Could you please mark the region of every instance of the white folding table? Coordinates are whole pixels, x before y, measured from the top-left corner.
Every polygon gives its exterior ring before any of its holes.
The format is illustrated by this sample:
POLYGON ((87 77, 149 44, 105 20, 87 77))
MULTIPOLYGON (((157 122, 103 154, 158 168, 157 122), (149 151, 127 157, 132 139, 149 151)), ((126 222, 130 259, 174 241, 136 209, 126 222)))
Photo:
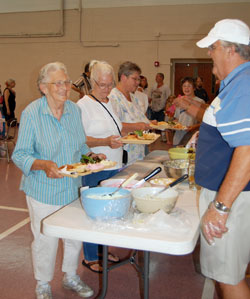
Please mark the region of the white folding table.
MULTIPOLYGON (((188 183, 184 182, 176 186, 177 191, 179 191, 180 195, 177 202, 176 207, 182 210, 189 219, 189 230, 185 233, 177 231, 175 234, 161 231, 156 231, 132 229, 125 229, 117 230, 105 228, 106 229, 98 229, 88 218, 81 204, 80 200, 76 200, 43 220, 43 233, 50 236, 72 239, 86 242, 95 243, 103 245, 103 271, 102 290, 99 298, 105 298, 108 280, 108 271, 117 266, 117 264, 108 268, 108 246, 112 246, 144 251, 144 267, 143 271, 144 285, 144 299, 148 298, 149 285, 148 281, 149 263, 149 252, 156 252, 174 255, 183 255, 191 253, 194 249, 199 235, 199 219, 197 203, 198 191, 189 190, 188 183)), ((136 169, 144 171, 147 166, 149 171, 160 165, 157 163, 149 163, 145 162, 137 162, 121 172, 117 177, 122 177, 122 172, 127 175, 136 169)), ((160 176, 164 177, 165 173, 160 176)))

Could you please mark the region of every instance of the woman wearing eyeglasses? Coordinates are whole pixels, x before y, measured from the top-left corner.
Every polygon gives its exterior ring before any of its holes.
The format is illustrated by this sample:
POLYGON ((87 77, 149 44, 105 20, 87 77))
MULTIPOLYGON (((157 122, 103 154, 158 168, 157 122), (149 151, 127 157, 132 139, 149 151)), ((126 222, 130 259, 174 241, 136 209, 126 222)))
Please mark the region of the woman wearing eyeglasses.
MULTIPOLYGON (((25 192, 31 220, 31 227, 34 238, 32 245, 32 255, 35 279, 37 280, 36 293, 36 299, 52 298, 51 289, 49 283, 53 278, 58 242, 58 238, 48 237, 40 232, 42 219, 78 198, 78 192, 81 185, 81 179, 64 177, 60 173, 58 167, 67 164, 79 162, 82 154, 92 153, 86 143, 85 135, 81 120, 81 113, 79 107, 68 99, 72 83, 69 79, 66 68, 62 63, 56 62, 45 65, 40 71, 37 83, 42 97, 29 104, 22 113, 17 143, 12 158, 15 164, 22 170, 23 174, 20 189, 25 192)), ((64 244, 64 252, 62 270, 65 274, 63 280, 63 286, 76 292, 82 297, 89 297, 93 295, 93 290, 84 283, 76 273, 78 266, 82 242, 65 239, 64 244)))
MULTIPOLYGON (((96 187, 100 181, 110 178, 115 175, 122 166, 123 143, 120 140, 122 128, 122 125, 119 119, 114 113, 112 106, 108 97, 109 94, 114 85, 114 72, 112 66, 107 63, 108 62, 94 60, 90 62, 91 79, 92 92, 81 99, 76 103, 81 108, 82 120, 87 140, 87 144, 94 153, 104 153, 108 159, 117 162, 116 166, 110 170, 106 170, 83 177, 82 182, 83 186, 96 187)), ((84 243, 84 259, 82 264, 94 272, 102 273, 102 268, 99 260, 100 258, 99 246, 96 244, 84 243)), ((118 262, 119 258, 109 253, 108 257, 111 262, 118 262)))
MULTIPOLYGON (((117 164, 114 169, 118 169, 122 167, 122 142, 120 141, 122 125, 118 118, 114 113, 112 106, 108 98, 108 96, 114 85, 114 72, 112 66, 105 62, 95 60, 90 62, 92 92, 88 95, 86 95, 76 103, 81 108, 82 116, 82 121, 87 138, 87 143, 88 145, 94 153, 104 153, 108 159, 117 162, 117 164)), ((105 179, 110 170, 106 170, 95 175, 100 177, 99 181, 105 179)))
MULTIPOLYGON (((118 82, 117 87, 113 88, 109 96, 113 107, 114 111, 119 118, 122 123, 123 127, 123 132, 127 134, 136 130, 150 130, 150 122, 142 110, 140 106, 139 100, 134 93, 137 89, 140 82, 140 78, 141 70, 137 64, 127 61, 120 65, 118 73, 118 82)), ((145 145, 133 144, 126 144, 125 149, 128 153, 128 164, 131 164, 137 160, 142 160, 145 155, 145 145)))

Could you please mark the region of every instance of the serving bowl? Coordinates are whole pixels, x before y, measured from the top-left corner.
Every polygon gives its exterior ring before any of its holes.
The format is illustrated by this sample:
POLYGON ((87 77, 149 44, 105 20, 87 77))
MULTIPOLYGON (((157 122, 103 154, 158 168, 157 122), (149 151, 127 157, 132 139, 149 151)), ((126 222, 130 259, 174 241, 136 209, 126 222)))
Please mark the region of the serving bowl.
POLYGON ((145 213, 152 213, 156 212, 161 209, 165 211, 166 213, 170 213, 175 206, 178 197, 178 193, 175 189, 170 188, 160 194, 156 196, 155 194, 159 192, 159 191, 163 189, 162 187, 145 187, 141 188, 132 190, 132 196, 135 203, 136 207, 140 212, 145 213))
POLYGON ((148 182, 150 183, 152 187, 165 187, 169 185, 170 184, 175 181, 175 178, 155 178, 157 179, 152 179, 148 182))
POLYGON ((181 148, 172 148, 168 150, 168 152, 170 159, 174 159, 172 160, 179 159, 183 160, 186 159, 195 159, 195 153, 193 149, 181 148))
POLYGON ((125 189, 121 189, 116 193, 112 196, 108 195, 118 189, 114 187, 96 187, 85 190, 81 191, 81 199, 82 205, 86 213, 90 218, 98 220, 102 220, 119 219, 124 217, 128 214, 131 204, 131 200, 132 200, 130 191, 125 189))
POLYGON ((178 178, 185 174, 188 174, 189 160, 184 160, 177 159, 173 160, 168 160, 164 162, 163 163, 164 168, 166 175, 170 178, 178 178))

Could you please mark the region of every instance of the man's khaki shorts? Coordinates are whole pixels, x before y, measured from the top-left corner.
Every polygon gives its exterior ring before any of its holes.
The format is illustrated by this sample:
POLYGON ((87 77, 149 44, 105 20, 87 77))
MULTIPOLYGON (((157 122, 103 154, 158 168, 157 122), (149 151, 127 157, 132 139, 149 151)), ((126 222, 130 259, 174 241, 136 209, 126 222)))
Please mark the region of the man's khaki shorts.
MULTIPOLYGON (((201 252, 200 256, 202 273, 207 277, 226 284, 236 285, 245 278, 246 269, 250 260, 250 191, 240 193, 233 205, 226 224, 228 231, 221 239, 215 237, 215 246, 208 245, 201 233, 201 252)), ((210 202, 214 200, 216 192, 206 189, 202 189, 200 197, 200 216, 202 217, 210 202)))

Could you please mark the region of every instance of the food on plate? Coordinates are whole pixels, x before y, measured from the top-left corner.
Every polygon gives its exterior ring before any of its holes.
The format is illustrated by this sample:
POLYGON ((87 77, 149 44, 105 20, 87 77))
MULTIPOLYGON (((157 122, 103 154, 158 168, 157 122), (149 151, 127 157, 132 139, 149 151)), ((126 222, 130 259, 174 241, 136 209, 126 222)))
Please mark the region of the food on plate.
POLYGON ((131 140, 137 139, 137 135, 133 134, 135 135, 130 135, 132 134, 128 135, 122 138, 126 139, 131 140))
POLYGON ((159 126, 167 126, 168 124, 168 123, 164 121, 161 121, 156 124, 159 126))
POLYGON ((157 135, 158 134, 153 133, 149 133, 145 131, 144 131, 139 130, 132 132, 127 135, 128 136, 123 137, 124 139, 133 140, 137 139, 142 140, 152 140, 156 139, 157 135))
POLYGON ((149 140, 154 140, 156 138, 156 134, 154 133, 143 133, 143 136, 139 136, 137 137, 138 139, 149 140))
POLYGON ((138 137, 142 137, 143 135, 143 131, 141 130, 137 130, 133 132, 135 133, 134 134, 138 136, 138 137))
POLYGON ((86 166, 89 171, 93 171, 94 172, 99 171, 104 169, 105 167, 103 164, 99 163, 95 163, 93 164, 89 164, 86 166))
POLYGON ((82 155, 80 162, 83 164, 93 164, 98 163, 102 161, 98 156, 94 157, 91 157, 86 155, 82 155))
POLYGON ((156 129, 158 128, 161 129, 171 129, 182 130, 186 130, 187 128, 188 127, 184 126, 175 120, 170 120, 166 122, 165 121, 161 121, 157 123, 157 125, 150 124, 152 125, 150 126, 156 129))
POLYGON ((110 160, 103 160, 99 163, 101 164, 106 168, 110 168, 115 166, 115 165, 118 163, 110 160))
POLYGON ((171 120, 167 121, 167 124, 170 125, 176 125, 177 123, 177 121, 171 120))
POLYGON ((59 168, 59 169, 61 173, 61 174, 68 175, 76 175, 77 177, 77 172, 76 174, 75 170, 72 169, 71 165, 64 165, 60 167, 59 168))
POLYGON ((60 171, 62 174, 71 175, 79 175, 83 174, 90 173, 88 169, 87 170, 87 166, 79 162, 80 163, 68 164, 64 165, 60 167, 59 166, 60 171))
POLYGON ((182 125, 183 124, 177 123, 174 125, 173 124, 173 128, 176 129, 180 129, 184 130, 188 128, 187 127, 182 125))
POLYGON ((116 164, 116 162, 108 160, 102 160, 97 157, 89 157, 85 155, 82 155, 81 162, 76 163, 72 164, 67 164, 60 167, 59 168, 61 173, 66 176, 75 177, 90 174, 93 172, 97 172, 105 169, 114 167, 116 164))

